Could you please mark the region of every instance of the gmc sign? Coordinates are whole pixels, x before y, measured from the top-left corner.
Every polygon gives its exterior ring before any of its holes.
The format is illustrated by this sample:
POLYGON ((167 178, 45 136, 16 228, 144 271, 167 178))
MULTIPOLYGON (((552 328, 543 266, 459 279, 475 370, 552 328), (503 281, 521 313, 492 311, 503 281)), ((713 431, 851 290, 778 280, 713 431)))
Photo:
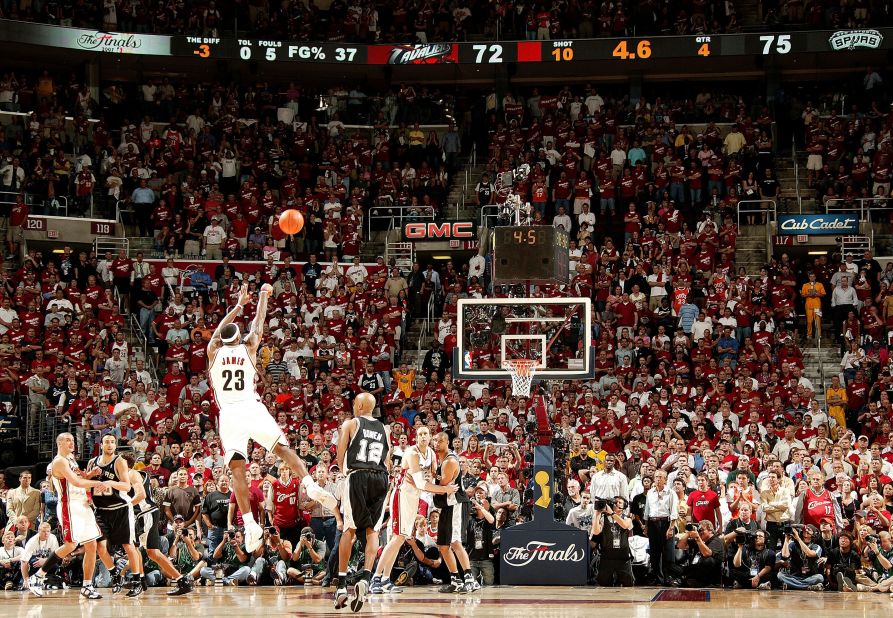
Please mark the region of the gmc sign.
POLYGON ((413 242, 424 241, 477 240, 475 222, 463 221, 452 221, 436 222, 426 221, 424 222, 412 222, 404 224, 403 233, 403 240, 413 242))

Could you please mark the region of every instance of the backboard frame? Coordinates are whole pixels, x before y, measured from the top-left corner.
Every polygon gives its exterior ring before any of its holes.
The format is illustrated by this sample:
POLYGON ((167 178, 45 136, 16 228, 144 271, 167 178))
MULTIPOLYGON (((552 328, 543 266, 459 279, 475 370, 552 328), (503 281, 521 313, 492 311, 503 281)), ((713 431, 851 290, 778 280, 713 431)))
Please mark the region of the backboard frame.
MULTIPOLYGON (((496 359, 498 367, 466 371, 464 362, 465 352, 465 308, 472 305, 498 306, 537 305, 565 305, 574 304, 583 306, 583 341, 582 368, 558 369, 540 365, 536 372, 535 381, 557 380, 562 379, 583 380, 591 379, 594 375, 594 349, 592 345, 592 302, 590 298, 578 297, 537 298, 524 297, 520 298, 459 298, 457 305, 457 333, 462 333, 453 352, 452 372, 454 379, 473 380, 511 380, 510 373, 501 367, 505 349, 505 341, 501 336, 499 349, 503 357, 496 359)), ((510 334, 509 339, 544 338, 543 334, 526 335, 520 334, 510 334)), ((513 318, 506 318, 510 323, 513 318)), ((549 318, 551 322, 557 318, 549 318)))

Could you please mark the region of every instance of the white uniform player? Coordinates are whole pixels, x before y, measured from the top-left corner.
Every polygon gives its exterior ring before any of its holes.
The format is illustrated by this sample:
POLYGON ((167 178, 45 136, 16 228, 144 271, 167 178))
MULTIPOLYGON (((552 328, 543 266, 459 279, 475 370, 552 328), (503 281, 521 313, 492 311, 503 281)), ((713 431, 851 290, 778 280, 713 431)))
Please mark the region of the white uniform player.
POLYGON ((411 456, 417 458, 419 471, 425 482, 432 481, 436 460, 434 452, 428 445, 424 453, 420 451, 418 445, 414 445, 407 448, 403 458, 396 488, 392 495, 390 507, 391 517, 391 533, 406 536, 412 536, 416 518, 418 514, 423 491, 417 487, 409 467, 409 463, 411 456))
POLYGON ((288 440, 257 394, 255 386, 258 377, 255 359, 261 340, 269 298, 274 288, 265 283, 258 294, 257 313, 243 343, 236 321, 252 298, 247 285, 242 286, 237 304, 224 317, 213 334, 208 346, 209 374, 214 396, 219 406, 219 430, 225 461, 233 473, 233 490, 244 522, 246 552, 253 553, 263 541, 263 530, 257 522, 251 509, 246 471, 249 440, 253 440, 284 461, 301 481, 309 497, 332 511, 337 510, 337 502, 332 495, 319 487, 309 474, 304 463, 289 446, 288 440))
POLYGON ((209 370, 210 384, 219 409, 219 431, 226 464, 237 454, 247 460, 249 438, 271 452, 277 443, 288 447, 287 438, 256 392, 257 371, 254 357, 243 343, 222 346, 213 358, 209 370))
POLYGON ((457 489, 456 485, 443 486, 432 483, 436 462, 435 451, 429 446, 431 439, 430 430, 423 425, 416 430, 416 444, 407 448, 402 457, 400 474, 390 500, 391 538, 383 550, 374 574, 369 591, 374 594, 403 592, 400 588, 390 581, 390 574, 399 552, 406 538, 414 535, 414 526, 423 492, 443 494, 453 494, 457 489))
MULTIPOLYGON (((57 516, 59 520, 64 543, 75 543, 79 545, 101 538, 102 534, 97 523, 94 512, 90 505, 90 500, 87 490, 74 485, 64 478, 59 478, 53 475, 52 482, 54 490, 59 497, 57 505, 57 516)), ((60 459, 64 460, 74 475, 81 476, 80 469, 73 455, 65 457, 57 455, 53 462, 60 459)))
POLYGON ((47 470, 58 497, 57 514, 60 523, 62 542, 57 550, 51 553, 44 563, 29 579, 29 589, 33 595, 44 596, 44 578, 48 572, 52 572, 62 561, 79 547, 83 548, 82 570, 83 574, 82 597, 93 600, 102 598, 92 585, 96 558, 97 540, 102 534, 90 505, 87 490, 93 490, 104 495, 112 488, 104 481, 90 478, 99 474, 99 469, 84 474, 80 470, 74 456, 74 436, 66 432, 58 435, 56 439, 58 452, 47 470))

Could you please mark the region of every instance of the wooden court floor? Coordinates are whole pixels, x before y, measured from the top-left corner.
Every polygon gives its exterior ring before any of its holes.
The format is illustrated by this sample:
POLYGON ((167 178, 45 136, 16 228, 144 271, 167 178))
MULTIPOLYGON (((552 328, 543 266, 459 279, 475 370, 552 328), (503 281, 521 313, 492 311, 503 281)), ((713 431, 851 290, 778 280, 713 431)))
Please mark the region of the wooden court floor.
MULTIPOLYGON (((390 618, 451 618, 461 616, 531 618, 560 618, 582 616, 649 618, 655 616, 671 618, 715 617, 719 618, 744 617, 822 618, 827 615, 848 615, 862 617, 893 616, 893 601, 888 594, 720 590, 684 591, 655 588, 609 589, 603 588, 495 587, 477 593, 465 595, 441 595, 433 588, 412 588, 398 595, 372 597, 358 615, 372 615, 390 618)), ((165 589, 152 589, 134 601, 103 589, 104 599, 96 601, 81 600, 76 590, 48 592, 42 600, 23 593, 0 592, 0 617, 30 618, 203 618, 254 616, 307 616, 346 617, 354 615, 349 608, 334 610, 331 589, 309 588, 240 587, 236 588, 198 588, 190 595, 172 599, 165 596, 165 589)))

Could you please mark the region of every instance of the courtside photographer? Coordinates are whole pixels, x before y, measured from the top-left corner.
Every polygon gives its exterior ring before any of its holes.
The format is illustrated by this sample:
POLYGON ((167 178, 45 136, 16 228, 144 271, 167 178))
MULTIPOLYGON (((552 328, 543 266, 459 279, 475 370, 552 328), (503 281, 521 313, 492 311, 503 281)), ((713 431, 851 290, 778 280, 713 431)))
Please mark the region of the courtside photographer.
POLYGON ((633 526, 633 520, 625 514, 626 500, 619 496, 612 500, 596 499, 593 505, 594 511, 590 533, 590 540, 598 552, 595 570, 595 578, 599 586, 634 586, 634 579, 629 542, 629 536, 633 526))

